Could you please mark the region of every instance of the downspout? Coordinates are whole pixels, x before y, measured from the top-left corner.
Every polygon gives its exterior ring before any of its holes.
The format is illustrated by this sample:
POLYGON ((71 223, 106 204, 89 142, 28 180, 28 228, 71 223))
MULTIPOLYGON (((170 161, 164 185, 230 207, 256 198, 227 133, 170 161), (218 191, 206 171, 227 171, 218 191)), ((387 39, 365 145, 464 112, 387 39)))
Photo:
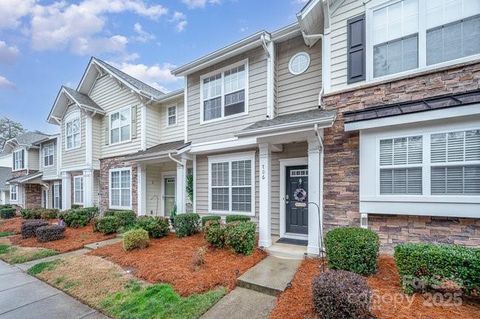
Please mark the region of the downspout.
POLYGON ((319 250, 320 248, 320 256, 322 256, 323 252, 323 182, 324 170, 323 172, 324 166, 323 162, 324 158, 324 144, 319 132, 318 124, 315 124, 314 127, 315 135, 317 138, 319 142, 319 144, 321 148, 321 159, 320 164, 321 168, 320 181, 320 187, 321 193, 319 205, 320 209, 319 224, 319 229, 320 245, 319 250))
POLYGON ((275 83, 275 47, 273 42, 269 34, 263 33, 260 38, 261 38, 261 43, 264 50, 267 56, 267 110, 266 119, 273 119, 275 116, 275 89, 274 91, 275 83))
POLYGON ((182 162, 177 159, 173 157, 171 151, 170 153, 169 151, 168 156, 170 159, 183 167, 184 166, 182 162))
MULTIPOLYGON (((325 40, 324 42, 324 36, 323 34, 319 34, 307 35, 303 30, 302 32, 302 36, 307 39, 317 40, 320 39, 322 47, 322 60, 323 60, 325 40)), ((324 109, 323 103, 323 99, 322 99, 324 91, 324 83, 322 83, 322 88, 320 92, 319 93, 318 100, 320 109, 324 109)), ((314 44, 309 44, 310 49, 313 45, 314 44)), ((322 67, 322 73, 324 72, 323 68, 323 64, 322 67)))

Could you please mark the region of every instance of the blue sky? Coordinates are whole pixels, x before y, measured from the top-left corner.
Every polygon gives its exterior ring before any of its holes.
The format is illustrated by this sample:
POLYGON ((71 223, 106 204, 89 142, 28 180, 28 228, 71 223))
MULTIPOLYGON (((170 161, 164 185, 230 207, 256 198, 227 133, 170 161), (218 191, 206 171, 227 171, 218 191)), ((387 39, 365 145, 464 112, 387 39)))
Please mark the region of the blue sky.
POLYGON ((46 118, 60 86, 64 84, 76 88, 90 57, 94 55, 112 63, 128 73, 164 90, 173 90, 182 87, 183 81, 170 75, 171 69, 262 29, 272 31, 295 21, 295 14, 304 4, 306 0, 180 0, 172 1, 126 0, 84 0, 74 1, 0 0, 0 117, 6 116, 20 122, 29 130, 37 129, 49 133, 56 133, 57 127, 46 123, 46 118))

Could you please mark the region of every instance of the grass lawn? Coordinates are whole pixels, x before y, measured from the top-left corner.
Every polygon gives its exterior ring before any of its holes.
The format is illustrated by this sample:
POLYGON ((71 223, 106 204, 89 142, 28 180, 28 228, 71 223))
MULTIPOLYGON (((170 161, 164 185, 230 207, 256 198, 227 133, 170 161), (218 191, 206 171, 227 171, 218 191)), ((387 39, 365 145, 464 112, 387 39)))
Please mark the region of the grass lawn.
POLYGON ((26 262, 51 256, 58 254, 58 252, 50 249, 12 246, 7 244, 0 244, 0 259, 11 264, 25 263, 26 262))
POLYGON ((186 297, 182 297, 176 293, 170 285, 164 284, 156 284, 152 285, 138 280, 119 266, 107 260, 93 256, 76 256, 62 259, 58 261, 42 263, 30 268, 29 273, 68 293, 87 304, 115 318, 151 318, 159 319, 166 318, 185 319, 198 318, 213 305, 226 293, 226 289, 219 288, 200 294, 193 294, 186 297))
POLYGON ((15 234, 14 232, 6 231, 0 231, 0 237, 7 237, 15 234))

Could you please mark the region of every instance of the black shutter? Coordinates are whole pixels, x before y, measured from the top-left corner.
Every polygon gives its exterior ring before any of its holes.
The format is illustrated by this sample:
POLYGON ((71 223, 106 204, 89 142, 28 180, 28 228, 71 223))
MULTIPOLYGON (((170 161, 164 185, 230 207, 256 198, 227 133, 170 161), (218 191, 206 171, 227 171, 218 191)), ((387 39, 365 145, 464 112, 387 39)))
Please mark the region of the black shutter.
POLYGON ((347 21, 347 54, 348 66, 347 81, 349 84, 365 80, 366 76, 366 59, 365 36, 365 15, 361 15, 347 21))
POLYGON ((63 197, 62 192, 62 184, 59 184, 59 208, 61 211, 63 206, 62 201, 63 197))
POLYGON ((22 153, 22 167, 23 169, 26 168, 25 157, 25 150, 23 149, 21 153, 22 153))

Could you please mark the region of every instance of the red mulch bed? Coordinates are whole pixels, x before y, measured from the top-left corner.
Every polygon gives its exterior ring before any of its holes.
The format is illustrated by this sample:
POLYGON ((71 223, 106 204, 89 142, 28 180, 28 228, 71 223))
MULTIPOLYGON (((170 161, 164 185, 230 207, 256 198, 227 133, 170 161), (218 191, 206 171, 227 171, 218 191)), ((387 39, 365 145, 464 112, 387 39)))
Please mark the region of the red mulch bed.
MULTIPOLYGON (((445 319, 456 318, 469 319, 480 318, 480 304, 469 303, 464 298, 462 306, 456 306, 452 304, 438 304, 435 306, 430 305, 431 299, 426 296, 419 294, 415 294, 411 296, 404 295, 401 289, 399 276, 392 256, 380 256, 379 261, 379 268, 376 274, 366 279, 374 292, 374 301, 372 306, 374 314, 379 318, 411 319, 445 319)), ((270 315, 270 319, 280 319, 319 318, 316 314, 313 307, 311 288, 311 283, 316 274, 320 274, 320 260, 316 259, 312 259, 303 261, 292 282, 292 287, 284 292, 277 301, 276 307, 270 315)))
POLYGON ((238 255, 227 249, 215 249, 207 248, 205 255, 205 263, 196 270, 191 260, 201 247, 208 247, 208 243, 204 239, 202 234, 177 239, 173 233, 164 238, 151 240, 148 248, 144 249, 125 252, 120 243, 103 247, 89 253, 89 254, 104 257, 126 268, 132 269, 135 276, 152 283, 162 282, 171 284, 178 293, 184 296, 210 290, 218 286, 224 286, 231 290, 235 287, 236 278, 263 259, 267 255, 257 248, 251 256, 238 255))
POLYGON ((51 249, 58 251, 59 253, 63 253, 80 249, 84 247, 84 245, 113 238, 117 235, 103 235, 102 233, 94 232, 91 225, 89 225, 82 228, 73 228, 67 227, 65 231, 65 238, 59 240, 43 243, 39 243, 35 237, 24 239, 19 235, 9 237, 10 242, 14 245, 25 247, 39 247, 51 249))
POLYGON ((20 217, 14 217, 16 218, 6 219, 0 220, 0 232, 11 232, 16 234, 20 234, 21 224, 23 219, 20 217))

